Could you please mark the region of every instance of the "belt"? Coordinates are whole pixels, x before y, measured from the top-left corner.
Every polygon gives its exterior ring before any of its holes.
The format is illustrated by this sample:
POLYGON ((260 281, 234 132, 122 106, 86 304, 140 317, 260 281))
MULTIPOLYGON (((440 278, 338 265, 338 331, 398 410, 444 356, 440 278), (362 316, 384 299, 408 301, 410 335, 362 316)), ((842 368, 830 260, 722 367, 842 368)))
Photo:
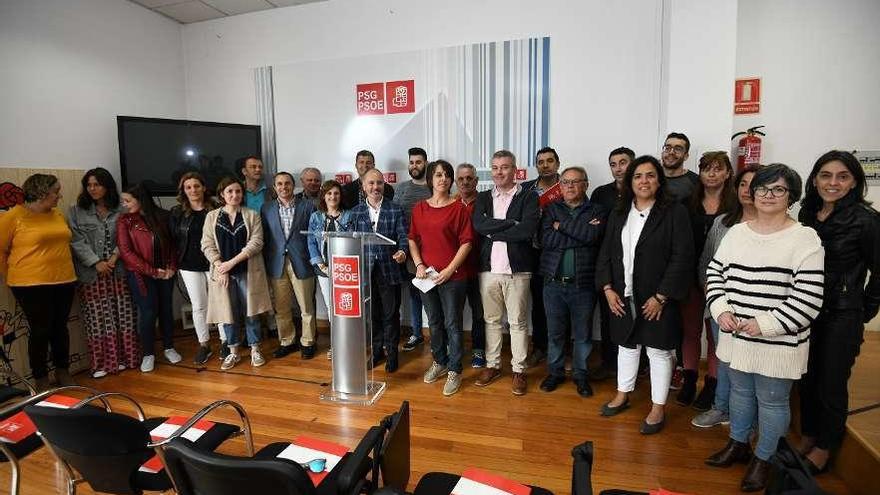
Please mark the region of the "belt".
POLYGON ((575 277, 554 277, 550 278, 550 282, 551 281, 563 284, 571 284, 575 283, 575 277))

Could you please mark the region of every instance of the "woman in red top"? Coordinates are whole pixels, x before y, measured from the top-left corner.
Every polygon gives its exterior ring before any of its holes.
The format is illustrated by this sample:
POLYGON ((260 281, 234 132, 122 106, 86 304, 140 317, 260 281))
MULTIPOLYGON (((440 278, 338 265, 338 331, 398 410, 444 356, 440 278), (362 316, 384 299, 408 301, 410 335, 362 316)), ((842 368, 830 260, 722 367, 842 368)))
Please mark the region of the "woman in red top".
POLYGON ((177 259, 173 242, 168 227, 168 212, 159 207, 146 187, 140 183, 121 193, 121 202, 127 213, 120 215, 117 221, 117 243, 120 257, 124 264, 131 293, 138 310, 138 330, 140 335, 143 354, 141 372, 151 372, 154 368, 154 346, 156 321, 158 317, 163 339, 165 358, 173 364, 180 362, 182 356, 173 348, 172 333, 173 328, 172 295, 174 285, 173 280, 177 267, 177 259))
POLYGON ((423 377, 426 383, 432 383, 446 374, 447 380, 443 390, 445 396, 453 395, 460 388, 462 367, 462 317, 468 277, 470 276, 466 262, 474 238, 468 208, 450 194, 454 178, 453 168, 447 161, 439 160, 429 164, 427 171, 427 184, 433 195, 428 199, 417 203, 413 208, 409 237, 410 252, 416 267, 416 278, 423 280, 430 278, 436 286, 421 295, 428 317, 431 336, 432 364, 423 377))

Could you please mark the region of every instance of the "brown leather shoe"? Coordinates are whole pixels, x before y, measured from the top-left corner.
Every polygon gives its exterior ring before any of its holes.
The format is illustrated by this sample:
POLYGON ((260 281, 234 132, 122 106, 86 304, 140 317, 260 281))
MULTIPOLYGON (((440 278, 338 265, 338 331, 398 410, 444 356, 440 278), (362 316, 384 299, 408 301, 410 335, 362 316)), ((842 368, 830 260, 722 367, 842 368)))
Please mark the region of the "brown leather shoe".
POLYGON ((741 483, 741 491, 746 492, 764 491, 769 476, 771 464, 754 456, 746 469, 746 473, 741 483))
POLYGON ((518 373, 514 372, 512 375, 512 392, 514 395, 521 396, 525 394, 527 389, 527 379, 525 373, 518 373))
POLYGON ((745 463, 749 461, 752 455, 750 447, 748 443, 743 443, 729 438, 727 445, 721 450, 711 455, 705 460, 705 464, 715 467, 728 467, 736 463, 745 463))
POLYGON ((491 368, 487 367, 481 371, 475 383, 476 386, 484 387, 487 386, 501 376, 501 370, 497 368, 491 368))

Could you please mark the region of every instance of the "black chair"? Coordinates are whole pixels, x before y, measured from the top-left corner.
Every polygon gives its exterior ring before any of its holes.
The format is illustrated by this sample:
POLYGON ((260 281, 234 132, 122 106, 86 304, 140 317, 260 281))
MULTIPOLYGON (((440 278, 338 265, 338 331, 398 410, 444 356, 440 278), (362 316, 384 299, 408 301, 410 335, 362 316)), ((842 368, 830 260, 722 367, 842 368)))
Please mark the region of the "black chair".
POLYGON ((409 401, 404 401, 397 412, 384 418, 380 424, 388 430, 379 456, 383 487, 391 487, 403 491, 408 487, 410 475, 410 420, 409 401))
POLYGON ((379 426, 370 429, 352 453, 346 455, 316 488, 301 464, 276 456, 290 444, 286 443, 274 443, 265 447, 251 457, 235 457, 193 448, 193 443, 181 438, 173 439, 164 445, 164 462, 171 475, 178 495, 239 495, 246 493, 289 495, 357 495, 370 485, 366 478, 373 464, 369 455, 379 449, 385 431, 379 426))
MULTIPOLYGON (((10 495, 18 494, 20 483, 20 461, 43 445, 35 430, 12 444, 0 440, 0 463, 9 462, 11 470, 10 495)), ((37 394, 30 384, 18 377, 25 383, 32 394, 25 399, 13 403, 10 399, 21 395, 17 393, 9 393, 6 400, 9 404, 0 411, 0 423, 4 422, 23 411, 27 407, 41 402, 51 396, 57 394, 81 394, 94 395, 99 393, 95 390, 87 387, 77 386, 64 387, 47 391, 37 394)), ((18 389, 7 382, 10 388, 18 389)), ((25 396, 29 395, 25 391, 25 396)))
POLYGON ((0 376, 4 377, 0 385, 0 405, 4 405, 11 400, 29 396, 33 396, 37 395, 36 389, 26 380, 14 371, 11 363, 2 346, 0 346, 0 376))
MULTIPOLYGON (((134 399, 119 393, 101 393, 80 402, 69 409, 62 409, 28 406, 24 410, 36 426, 44 443, 64 469, 67 479, 67 494, 75 494, 78 483, 87 482, 94 491, 111 493, 140 495, 145 490, 165 491, 173 487, 164 469, 154 473, 138 470, 144 463, 161 452, 151 447, 150 431, 169 419, 164 417, 145 419, 143 411, 134 399), (105 402, 111 397, 126 399, 134 408, 138 417, 83 406, 98 400, 105 402)), ((194 442, 198 448, 212 450, 232 436, 249 430, 246 424, 243 429, 231 424, 217 423, 194 442)), ((175 432, 178 436, 191 425, 187 423, 175 432)))
POLYGON ((581 444, 574 447, 571 453, 573 459, 572 474, 572 495, 592 495, 591 475, 593 459, 593 445, 591 441, 586 441, 581 444))

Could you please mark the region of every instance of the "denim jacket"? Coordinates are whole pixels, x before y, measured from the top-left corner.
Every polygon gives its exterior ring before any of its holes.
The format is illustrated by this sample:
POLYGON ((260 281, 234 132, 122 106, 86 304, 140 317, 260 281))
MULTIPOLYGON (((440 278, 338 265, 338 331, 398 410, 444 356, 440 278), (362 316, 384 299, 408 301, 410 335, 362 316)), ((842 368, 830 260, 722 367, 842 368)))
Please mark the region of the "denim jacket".
MULTIPOLYGON (((310 260, 310 264, 314 266, 323 263, 329 265, 328 260, 324 260, 323 255, 323 250, 324 242, 323 235, 326 218, 326 213, 317 209, 311 216, 309 220, 309 225, 308 248, 310 260)), ((352 224, 351 210, 345 210, 340 213, 338 221, 340 227, 340 231, 347 231, 351 230, 352 224)), ((326 276, 322 272, 317 275, 326 276)))
MULTIPOLYGON (((70 208, 67 218, 72 235, 71 246, 73 254, 74 264, 79 281, 84 284, 89 284, 97 280, 97 271, 94 265, 103 259, 102 254, 105 247, 106 230, 109 229, 109 252, 118 253, 116 242, 116 222, 120 212, 118 208, 110 211, 107 218, 103 221, 98 217, 96 208, 93 204, 87 209, 83 209, 75 205, 70 208)), ((120 277, 124 275, 123 263, 119 259, 115 266, 114 275, 120 277)))

